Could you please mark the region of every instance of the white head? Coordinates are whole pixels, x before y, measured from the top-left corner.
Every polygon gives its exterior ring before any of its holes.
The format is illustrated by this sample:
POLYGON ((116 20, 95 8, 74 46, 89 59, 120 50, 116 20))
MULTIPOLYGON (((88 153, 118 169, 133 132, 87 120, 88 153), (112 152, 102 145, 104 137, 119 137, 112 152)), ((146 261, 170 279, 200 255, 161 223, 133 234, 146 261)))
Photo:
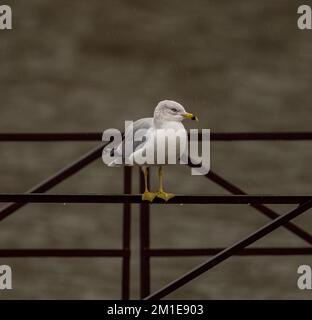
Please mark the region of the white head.
POLYGON ((187 118, 189 119, 198 121, 198 118, 192 114, 185 111, 184 107, 180 104, 174 101, 170 100, 164 100, 160 102, 159 102, 155 109, 154 114, 154 119, 165 121, 173 121, 180 122, 184 119, 187 118))

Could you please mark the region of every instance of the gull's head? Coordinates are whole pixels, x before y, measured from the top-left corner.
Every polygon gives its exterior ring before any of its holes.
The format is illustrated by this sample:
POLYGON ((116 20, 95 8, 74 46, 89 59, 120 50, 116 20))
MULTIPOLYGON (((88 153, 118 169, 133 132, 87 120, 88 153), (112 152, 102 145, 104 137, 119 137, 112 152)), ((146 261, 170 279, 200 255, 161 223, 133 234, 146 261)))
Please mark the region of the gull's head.
POLYGON ((180 104, 177 102, 170 100, 164 100, 160 102, 159 102, 155 109, 154 114, 154 118, 159 120, 166 121, 173 121, 180 122, 184 120, 185 119, 189 119, 193 120, 198 121, 198 118, 191 113, 186 112, 185 108, 180 104))

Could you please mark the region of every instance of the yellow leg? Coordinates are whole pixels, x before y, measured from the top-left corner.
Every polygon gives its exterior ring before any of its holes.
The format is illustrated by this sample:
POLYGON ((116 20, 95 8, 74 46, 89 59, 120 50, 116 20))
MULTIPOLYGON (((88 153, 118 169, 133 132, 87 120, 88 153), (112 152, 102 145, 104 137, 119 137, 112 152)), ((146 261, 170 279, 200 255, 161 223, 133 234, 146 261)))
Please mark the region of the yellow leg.
POLYGON ((145 190, 143 194, 142 195, 142 200, 144 201, 148 201, 152 202, 156 196, 156 193, 150 192, 148 189, 148 167, 144 168, 144 176, 145 190))
POLYGON ((163 186, 163 167, 161 166, 160 165, 158 173, 159 177, 159 189, 157 194, 157 198, 158 197, 166 201, 167 201, 175 196, 174 194, 165 192, 163 186))

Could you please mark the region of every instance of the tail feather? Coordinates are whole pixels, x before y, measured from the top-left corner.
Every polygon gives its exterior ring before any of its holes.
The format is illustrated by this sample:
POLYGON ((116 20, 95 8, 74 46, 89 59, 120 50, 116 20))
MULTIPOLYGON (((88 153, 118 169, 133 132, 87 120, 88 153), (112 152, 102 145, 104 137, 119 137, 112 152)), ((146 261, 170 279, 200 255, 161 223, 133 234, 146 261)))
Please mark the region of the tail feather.
POLYGON ((109 162, 107 166, 112 167, 116 167, 121 165, 119 164, 118 164, 116 160, 111 161, 110 164, 109 162))

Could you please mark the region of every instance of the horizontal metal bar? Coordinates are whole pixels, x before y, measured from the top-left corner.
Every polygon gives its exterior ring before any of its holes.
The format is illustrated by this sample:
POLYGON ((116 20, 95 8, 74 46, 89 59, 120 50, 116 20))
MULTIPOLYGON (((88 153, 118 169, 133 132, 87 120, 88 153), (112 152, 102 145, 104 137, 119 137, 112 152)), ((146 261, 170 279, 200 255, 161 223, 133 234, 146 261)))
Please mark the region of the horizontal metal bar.
POLYGON ((312 140, 312 132, 258 132, 260 133, 252 132, 243 132, 239 133, 211 133, 211 140, 214 141, 257 141, 255 140, 262 141, 268 141, 272 140, 279 141, 304 140, 312 140))
POLYGON ((84 132, 86 133, 79 132, 74 133, 0 133, 0 141, 7 142, 44 142, 67 141, 94 141, 98 142, 101 141, 103 133, 96 132, 90 133, 84 132))
MULTIPOLYGON (((196 248, 192 249, 152 249, 146 250, 146 254, 148 254, 152 257, 185 257, 214 255, 226 249, 224 248, 196 248)), ((302 255, 312 255, 312 247, 298 247, 290 248, 248 248, 234 254, 240 256, 260 256, 264 255, 273 256, 302 255)))
POLYGON ((129 250, 115 249, 0 249, 0 257, 12 257, 16 258, 21 257, 123 257, 129 255, 129 250))
MULTIPOLYGON (((255 203, 278 204, 299 204, 312 199, 312 196, 278 195, 177 195, 166 203, 161 199, 156 198, 152 203, 163 204, 250 204, 255 203)), ((34 203, 142 203, 141 195, 135 195, 123 194, 119 195, 113 194, 43 194, 39 193, 17 194, 0 194, 0 202, 11 202, 34 203)))
MULTIPOLYGON (((102 140, 103 132, 85 132, 63 133, 59 132, 57 133, 0 133, 0 142, 37 142, 74 141, 94 141, 98 142, 102 140)), ((260 140, 266 141, 273 140, 280 141, 303 140, 312 140, 312 132, 246 132, 226 133, 218 132, 220 133, 211 132, 211 141, 251 141, 260 140)))

